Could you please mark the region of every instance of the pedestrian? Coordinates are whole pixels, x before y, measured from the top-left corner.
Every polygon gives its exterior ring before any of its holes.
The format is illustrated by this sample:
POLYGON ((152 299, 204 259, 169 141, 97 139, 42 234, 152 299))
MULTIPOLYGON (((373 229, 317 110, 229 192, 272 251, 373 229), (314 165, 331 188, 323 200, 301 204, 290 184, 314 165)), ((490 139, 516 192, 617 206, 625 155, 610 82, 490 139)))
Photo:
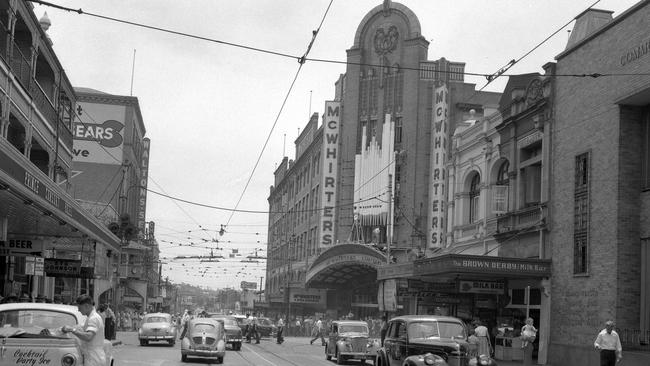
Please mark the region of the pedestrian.
POLYGON ((258 318, 256 314, 253 314, 252 321, 251 319, 252 329, 252 335, 255 339, 256 340, 255 344, 259 344, 260 342, 260 333, 258 329, 259 329, 259 322, 258 318))
POLYGON ((77 337, 81 342, 81 349, 85 366, 106 366, 106 356, 104 350, 104 325, 100 316, 95 309, 93 299, 89 296, 84 294, 77 298, 77 306, 80 313, 87 317, 82 328, 78 328, 67 325, 63 326, 61 330, 65 333, 70 333, 77 337))
POLYGON ((283 335, 284 326, 284 322, 282 318, 281 317, 278 319, 277 326, 277 344, 282 344, 284 340, 283 335))
POLYGON ((388 327, 388 314, 386 313, 385 312, 383 316, 382 316, 380 332, 380 346, 383 346, 384 341, 387 333, 388 327))
POLYGON ((190 319, 189 313, 190 312, 186 309, 183 314, 181 321, 182 330, 179 338, 181 341, 185 337, 190 319))
POLYGON ((310 345, 313 345, 313 343, 316 339, 320 338, 323 346, 327 345, 326 344, 326 343, 323 336, 323 323, 319 317, 314 326, 315 330, 315 336, 314 338, 310 340, 310 345))
POLYGON ((614 323, 612 320, 608 320, 605 324, 605 329, 601 330, 594 343, 595 349, 600 351, 600 366, 614 366, 616 362, 620 362, 622 358, 622 348, 619 336, 617 332, 613 330, 614 328, 614 323))
POLYGON ((113 340, 115 339, 116 331, 116 316, 112 309, 111 309, 109 304, 105 304, 105 323, 106 335, 107 335, 106 339, 113 340))
POLYGON ((522 344, 521 348, 524 348, 528 346, 528 344, 534 342, 535 338, 536 338, 537 330, 534 326, 534 320, 530 317, 526 319, 526 323, 522 328, 522 332, 521 330, 522 336, 521 335, 522 340, 522 344))
POLYGON ((480 320, 477 324, 478 325, 474 330, 475 334, 479 341, 478 352, 479 356, 482 355, 491 356, 492 348, 488 332, 488 329, 480 320))

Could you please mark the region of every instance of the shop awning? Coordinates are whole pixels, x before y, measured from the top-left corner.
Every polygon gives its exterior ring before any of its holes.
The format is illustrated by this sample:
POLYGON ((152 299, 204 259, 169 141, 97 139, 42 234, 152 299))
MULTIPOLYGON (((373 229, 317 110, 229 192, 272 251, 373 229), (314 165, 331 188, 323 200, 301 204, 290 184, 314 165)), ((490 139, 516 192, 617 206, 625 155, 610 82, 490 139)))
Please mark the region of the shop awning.
POLYGON ((89 238, 103 243, 117 252, 120 248, 120 240, 112 233, 98 220, 85 210, 57 184, 53 182, 34 166, 19 152, 6 149, 3 145, 0 151, 0 215, 8 217, 9 221, 9 230, 8 234, 24 236, 50 236, 74 238, 81 238, 85 235, 89 238))
POLYGON ((306 287, 311 288, 338 288, 348 286, 354 284, 361 284, 366 281, 373 282, 376 280, 377 268, 386 261, 384 254, 368 246, 361 244, 339 244, 323 252, 311 265, 305 277, 306 287))
POLYGON ((465 274, 506 278, 542 278, 551 276, 551 259, 519 258, 488 256, 483 256, 456 254, 445 254, 439 256, 417 260, 412 263, 401 263, 382 266, 378 271, 378 280, 394 278, 403 278, 442 275, 465 274))

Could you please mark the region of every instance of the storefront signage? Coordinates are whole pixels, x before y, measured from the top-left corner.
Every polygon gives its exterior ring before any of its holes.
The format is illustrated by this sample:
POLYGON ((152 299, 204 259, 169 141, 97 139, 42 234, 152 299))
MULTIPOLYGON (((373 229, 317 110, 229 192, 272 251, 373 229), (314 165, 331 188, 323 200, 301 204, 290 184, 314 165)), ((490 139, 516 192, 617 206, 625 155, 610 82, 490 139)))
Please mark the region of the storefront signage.
POLYGON ((413 272, 414 268, 412 263, 398 263, 396 264, 388 264, 381 266, 378 270, 378 280, 392 278, 404 278, 413 276, 413 272))
POLYGON ((138 190, 137 217, 137 225, 140 234, 145 233, 146 217, 147 184, 148 180, 149 153, 150 151, 150 138, 144 138, 142 142, 143 146, 140 164, 140 178, 138 190))
POLYGON ((499 294, 501 295, 505 293, 505 282, 487 281, 467 281, 461 280, 459 283, 459 293, 471 293, 494 294, 499 294))
POLYGON ((325 117, 323 129, 322 165, 322 181, 321 185, 322 193, 321 199, 322 207, 319 243, 320 247, 328 247, 334 243, 335 233, 334 231, 336 219, 336 196, 338 180, 339 129, 340 121, 342 112, 340 102, 330 101, 325 103, 325 117))
MULTIPOLYGON (((38 200, 42 207, 49 210, 61 220, 65 220, 70 217, 82 226, 77 229, 86 228, 92 231, 98 238, 115 247, 119 247, 119 240, 110 233, 100 230, 97 223, 88 218, 88 213, 79 207, 78 208, 69 203, 66 199, 72 200, 64 192, 51 182, 47 184, 38 179, 36 173, 31 173, 29 170, 37 171, 37 168, 29 165, 22 164, 0 148, 0 170, 14 180, 26 188, 37 197, 25 195, 24 199, 36 200, 40 197, 43 201, 38 200)), ((11 185, 10 181, 3 183, 11 185)))
POLYGON ((433 111, 433 115, 431 123, 431 145, 430 166, 429 189, 428 216, 427 215, 428 238, 427 248, 432 249, 444 246, 446 223, 445 219, 446 215, 444 204, 446 199, 446 170, 448 122, 448 90, 445 84, 434 90, 433 111))
POLYGON ((523 148, 543 139, 543 133, 538 130, 520 139, 517 144, 518 148, 523 148))
POLYGON ((646 56, 650 53, 650 38, 645 40, 641 44, 637 45, 623 53, 620 57, 620 65, 624 66, 646 56))
POLYGON ((446 294, 428 291, 422 291, 417 294, 420 301, 427 303, 450 304, 457 304, 461 303, 460 298, 446 294))
POLYGON ((551 261, 544 259, 529 259, 497 257, 466 255, 456 254, 449 254, 415 261, 414 266, 414 275, 428 275, 446 273, 457 273, 490 274, 509 276, 548 277, 551 275, 551 261))
POLYGON ((21 238, 15 239, 9 239, 5 241, 0 240, 0 256, 14 256, 18 257, 33 256, 38 256, 42 255, 43 247, 43 242, 40 240, 25 239, 21 238))
POLYGON ((94 267, 81 267, 81 260, 57 259, 46 258, 44 262, 44 268, 46 276, 51 277, 83 278, 94 278, 94 267))
POLYGON ((320 290, 308 289, 310 290, 291 290, 290 302, 298 304, 313 304, 326 305, 326 291, 320 290))

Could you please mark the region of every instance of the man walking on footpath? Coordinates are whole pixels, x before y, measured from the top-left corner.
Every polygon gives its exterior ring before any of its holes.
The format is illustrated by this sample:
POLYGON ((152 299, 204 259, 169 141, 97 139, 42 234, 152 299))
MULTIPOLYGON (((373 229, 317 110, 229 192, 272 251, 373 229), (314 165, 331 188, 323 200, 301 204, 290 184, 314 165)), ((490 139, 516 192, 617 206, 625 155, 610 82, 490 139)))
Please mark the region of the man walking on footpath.
POLYGON ((612 320, 608 320, 605 324, 606 327, 599 333, 594 343, 595 349, 600 351, 600 366, 613 366, 622 359, 622 348, 619 337, 616 331, 613 330, 614 326, 614 322, 612 320))
POLYGON ((320 318, 320 316, 315 324, 316 334, 314 338, 310 341, 310 345, 312 345, 314 341, 320 337, 323 346, 327 345, 326 344, 326 343, 323 336, 323 324, 320 318))

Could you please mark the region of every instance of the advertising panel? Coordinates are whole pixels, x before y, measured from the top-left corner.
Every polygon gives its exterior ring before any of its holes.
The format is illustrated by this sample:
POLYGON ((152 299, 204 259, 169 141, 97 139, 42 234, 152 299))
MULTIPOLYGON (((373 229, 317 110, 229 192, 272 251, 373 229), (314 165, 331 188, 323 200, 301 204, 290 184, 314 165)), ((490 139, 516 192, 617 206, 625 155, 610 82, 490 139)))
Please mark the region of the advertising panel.
POLYGON ((0 256, 14 256, 18 257, 35 256, 41 256, 43 249, 43 240, 38 240, 23 238, 15 238, 17 239, 0 240, 0 256))
POLYGON ((298 304, 316 304, 325 306, 326 302, 326 291, 313 289, 295 290, 291 290, 290 302, 298 304))
POLYGON ((241 281, 240 286, 241 289, 253 289, 253 290, 257 289, 257 284, 258 283, 254 282, 241 281))
POLYGON ((330 101, 325 103, 325 113, 323 137, 322 158, 323 163, 322 176, 322 195, 321 200, 323 207, 320 229, 319 244, 320 247, 328 247, 334 243, 335 233, 336 212, 335 208, 338 177, 339 128, 341 116, 341 109, 340 102, 330 101))
POLYGON ((505 282, 489 281, 467 281, 461 280, 459 283, 459 293, 471 293, 494 294, 498 294, 503 295, 505 292, 505 282))
POLYGON ((147 184, 148 178, 148 170, 150 146, 150 138, 144 138, 142 142, 143 143, 143 147, 140 164, 140 178, 138 192, 137 222, 138 232, 141 233, 145 233, 146 217, 147 184))
POLYGON ((431 147, 430 166, 429 199, 427 223, 428 231, 428 239, 427 248, 432 249, 444 247, 445 236, 445 219, 446 181, 446 170, 448 122, 447 118, 448 114, 448 90, 445 84, 434 89, 433 114, 431 125, 431 147))
POLYGON ((95 163, 117 165, 121 165, 123 158, 123 149, 125 130, 125 123, 124 123, 126 107, 124 106, 89 103, 81 103, 82 112, 79 118, 80 122, 74 123, 73 130, 73 158, 74 162, 95 163))

